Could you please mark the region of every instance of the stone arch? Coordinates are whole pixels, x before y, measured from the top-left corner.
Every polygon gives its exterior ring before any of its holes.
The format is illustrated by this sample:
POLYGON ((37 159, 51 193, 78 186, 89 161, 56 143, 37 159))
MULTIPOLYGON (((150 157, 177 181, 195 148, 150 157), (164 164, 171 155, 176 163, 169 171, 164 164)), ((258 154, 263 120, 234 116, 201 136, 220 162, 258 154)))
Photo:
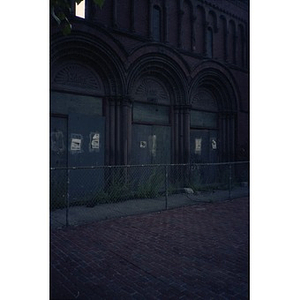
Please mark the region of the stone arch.
POLYGON ((55 70, 52 77, 51 85, 53 89, 60 90, 82 93, 92 93, 101 96, 105 95, 103 83, 101 79, 95 71, 89 66, 81 64, 75 61, 70 60, 63 63, 58 66, 55 70))
POLYGON ((197 74, 192 83, 190 91, 190 99, 193 99, 194 95, 198 92, 199 87, 203 87, 211 93, 218 101, 218 111, 232 111, 236 112, 238 104, 237 93, 236 89, 233 86, 233 82, 227 77, 218 69, 210 67, 204 69, 197 74))
MULTIPOLYGON (((125 73, 119 56, 103 41, 96 43, 96 38, 86 33, 77 32, 66 37, 57 36, 57 38, 54 37, 51 46, 51 84, 55 87, 57 79, 64 73, 71 72, 77 72, 77 76, 88 75, 89 78, 95 82, 98 80, 98 85, 102 87, 101 96, 114 95, 122 95, 124 92, 125 73)), ((80 88, 82 92, 91 93, 90 86, 80 88)))
POLYGON ((198 87, 197 92, 196 91, 191 99, 191 107, 201 110, 211 111, 214 112, 218 112, 218 104, 214 94, 211 91, 211 90, 205 87, 198 87))
POLYGON ((219 110, 229 110, 235 112, 239 110, 240 102, 240 92, 236 81, 230 70, 223 65, 218 62, 208 61, 200 64, 191 72, 191 76, 192 80, 189 86, 189 99, 191 99, 195 90, 199 86, 203 85, 210 86, 213 93, 221 99, 218 102, 219 110))
POLYGON ((177 63, 167 56, 160 53, 152 53, 143 55, 134 61, 131 65, 128 72, 129 75, 128 78, 127 90, 129 95, 134 97, 134 89, 136 85, 139 80, 144 80, 148 78, 148 83, 152 81, 152 85, 155 81, 158 86, 163 86, 166 94, 170 97, 170 104, 182 103, 186 103, 186 78, 182 70, 177 63))
POLYGON ((179 64, 167 55, 160 53, 143 54, 134 61, 129 69, 128 86, 128 91, 129 97, 133 100, 132 153, 131 157, 134 163, 166 163, 177 162, 180 153, 180 148, 179 144, 183 145, 183 139, 180 140, 180 130, 183 130, 183 112, 181 107, 186 107, 187 99, 186 94, 187 88, 186 77, 179 64), (152 161, 149 157, 145 156, 146 161, 138 161, 139 157, 138 153, 141 150, 138 145, 137 136, 142 140, 146 141, 150 135, 157 137, 157 149, 161 149, 154 158, 151 155, 152 161), (141 136, 145 133, 145 137, 141 136))
POLYGON ((223 161, 231 161, 235 159, 236 137, 235 135, 237 123, 238 97, 238 92, 236 86, 229 73, 218 65, 208 64, 201 67, 195 75, 192 82, 189 95, 191 108, 191 130, 200 131, 204 129, 212 133, 214 140, 217 135, 218 143, 218 158, 214 158, 223 161))
MULTIPOLYGON (((51 112, 56 115, 59 114, 67 115, 69 120, 76 118, 74 113, 81 116, 84 115, 92 120, 91 116, 101 119, 101 126, 103 142, 105 157, 105 164, 113 165, 126 163, 127 159, 127 147, 125 134, 127 126, 127 106, 124 105, 125 99, 125 85, 124 52, 105 32, 101 32, 98 37, 92 34, 93 28, 87 28, 83 26, 81 30, 77 30, 77 25, 74 21, 74 27, 72 32, 69 36, 53 35, 51 46, 51 112), (61 106, 66 102, 67 107, 62 114, 61 106), (73 102, 81 103, 75 109, 72 105, 73 102)), ((91 121, 82 121, 84 126, 89 126, 91 121)))
POLYGON ((151 76, 146 76, 140 79, 133 88, 133 93, 131 94, 133 101, 150 102, 148 103, 164 104, 169 105, 170 103, 170 95, 164 84, 158 80, 154 77, 150 75, 151 76))

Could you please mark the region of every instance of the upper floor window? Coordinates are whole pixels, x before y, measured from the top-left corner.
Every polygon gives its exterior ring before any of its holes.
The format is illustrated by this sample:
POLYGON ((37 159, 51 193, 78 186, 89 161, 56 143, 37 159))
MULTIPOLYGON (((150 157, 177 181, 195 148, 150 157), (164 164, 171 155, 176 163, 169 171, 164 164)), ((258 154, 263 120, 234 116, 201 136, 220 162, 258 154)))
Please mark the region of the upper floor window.
POLYGON ((161 41, 162 37, 162 20, 161 11, 159 7, 158 6, 154 6, 153 8, 152 19, 152 31, 153 39, 156 41, 161 41))
POLYGON ((75 16, 78 17, 85 19, 85 0, 82 0, 79 4, 75 3, 75 16))
POLYGON ((213 56, 213 32, 211 28, 209 27, 207 31, 207 56, 210 58, 214 57, 213 56))

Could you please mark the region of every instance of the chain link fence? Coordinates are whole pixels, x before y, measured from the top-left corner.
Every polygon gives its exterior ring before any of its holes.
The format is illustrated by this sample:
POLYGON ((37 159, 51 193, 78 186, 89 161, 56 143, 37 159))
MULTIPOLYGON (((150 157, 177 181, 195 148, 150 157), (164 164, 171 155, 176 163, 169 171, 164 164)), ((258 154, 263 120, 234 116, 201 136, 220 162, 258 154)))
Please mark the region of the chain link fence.
POLYGON ((200 201, 216 201, 249 195, 249 162, 231 162, 227 163, 185 164, 151 165, 139 165, 88 167, 58 168, 50 168, 50 216, 51 228, 56 228, 64 226, 75 225, 102 220, 110 218, 126 216, 139 213, 158 211, 170 208, 194 204, 200 201))

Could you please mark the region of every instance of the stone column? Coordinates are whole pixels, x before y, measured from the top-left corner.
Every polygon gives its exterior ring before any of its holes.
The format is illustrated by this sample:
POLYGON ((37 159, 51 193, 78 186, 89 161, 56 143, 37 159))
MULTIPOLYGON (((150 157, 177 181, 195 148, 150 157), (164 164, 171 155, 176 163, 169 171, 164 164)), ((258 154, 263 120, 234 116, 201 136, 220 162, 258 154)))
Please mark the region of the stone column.
POLYGON ((174 163, 179 163, 179 159, 178 161, 179 155, 179 108, 180 107, 176 106, 174 108, 174 163))
POLYGON ((124 97, 122 101, 122 110, 121 131, 121 137, 122 159, 121 164, 128 165, 130 161, 131 146, 132 130, 132 105, 130 100, 129 97, 124 97))
POLYGON ((208 26, 208 22, 206 20, 206 15, 204 20, 203 27, 203 44, 204 54, 203 54, 206 58, 208 54, 207 47, 207 38, 208 26))
POLYGON ((228 34, 227 25, 224 31, 224 61, 227 62, 228 62, 228 34))
POLYGON ((225 113, 220 113, 219 118, 220 127, 219 134, 220 147, 219 145, 220 152, 219 155, 220 155, 221 161, 226 161, 226 142, 227 138, 226 121, 226 117, 225 113))
POLYGON ((110 145, 109 147, 110 142, 110 138, 108 133, 110 132, 110 110, 109 99, 110 98, 106 97, 104 99, 104 107, 105 125, 106 132, 105 137, 105 165, 109 165, 110 163, 110 145))
POLYGON ((164 40, 162 40, 166 43, 169 43, 168 28, 168 13, 167 15, 168 7, 166 2, 164 3, 163 12, 163 18, 164 34, 164 40))
POLYGON ((235 151, 236 131, 235 127, 236 125, 236 118, 235 113, 231 113, 229 117, 230 127, 230 157, 231 161, 234 161, 235 159, 235 151))
POLYGON ((230 161, 231 142, 230 136, 231 138, 230 121, 230 117, 228 113, 226 113, 226 142, 225 140, 226 144, 226 160, 229 161, 230 161))
POLYGON ((178 47, 181 48, 182 46, 182 18, 183 20, 184 11, 180 7, 178 14, 178 47))
POLYGON ((190 161, 190 105, 187 105, 183 106, 183 128, 184 126, 183 133, 183 144, 184 142, 183 149, 183 163, 189 163, 190 161))
POLYGON ((233 40, 233 63, 236 64, 237 62, 237 46, 238 36, 235 34, 234 33, 233 40))
POLYGON ((184 161, 184 128, 184 117, 182 107, 180 107, 179 120, 179 139, 179 150, 180 156, 179 154, 180 159, 180 163, 183 163, 184 161))
POLYGON ((190 155, 190 106, 188 105, 179 105, 175 107, 175 157, 176 163, 185 163, 189 161, 190 155))
POLYGON ((221 132, 221 136, 222 148, 221 146, 222 151, 221 156, 223 161, 231 161, 235 159, 235 138, 236 140, 235 133, 235 114, 231 112, 223 112, 221 116, 221 125, 222 123, 221 132))
POLYGON ((120 98, 116 98, 115 103, 115 145, 115 163, 116 165, 120 165, 121 163, 121 147, 120 143, 121 135, 121 129, 122 125, 121 118, 121 107, 120 98))
POLYGON ((194 15, 192 17, 192 52, 195 52, 196 50, 195 32, 195 29, 197 17, 198 16, 194 15))
POLYGON ((109 101, 109 132, 108 130, 109 137, 108 142, 109 140, 109 165, 115 165, 115 102, 113 98, 110 98, 109 101))

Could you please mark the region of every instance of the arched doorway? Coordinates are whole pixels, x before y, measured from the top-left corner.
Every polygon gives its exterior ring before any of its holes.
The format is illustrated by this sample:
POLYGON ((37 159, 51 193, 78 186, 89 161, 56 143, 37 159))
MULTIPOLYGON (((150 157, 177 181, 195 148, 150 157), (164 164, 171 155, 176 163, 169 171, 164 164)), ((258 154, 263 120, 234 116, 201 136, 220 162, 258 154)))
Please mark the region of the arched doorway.
POLYGON ((94 71, 87 66, 73 61, 68 61, 56 67, 53 71, 51 86, 50 100, 51 122, 51 167, 68 167, 91 166, 98 166, 104 164, 105 121, 103 114, 103 100, 104 88, 102 82, 94 71), (60 145, 58 148, 56 144, 60 145))
POLYGON ((218 111, 218 107, 217 102, 213 95, 210 91, 205 88, 201 87, 198 91, 193 98, 191 102, 190 129, 190 163, 199 163, 218 162, 219 158, 218 152, 219 140, 218 111))
POLYGON ((200 72, 193 82, 191 90, 191 124, 191 143, 190 156, 192 162, 226 162, 235 160, 236 130, 236 114, 238 101, 236 92, 230 78, 217 69, 207 68, 200 72), (203 132, 203 138, 200 143, 200 137, 195 143, 195 137, 193 137, 193 132, 203 132))
POLYGON ((221 182, 227 171, 228 166, 213 163, 226 162, 235 161, 236 130, 236 109, 237 97, 229 78, 219 70, 214 68, 208 68, 201 71, 194 80, 191 91, 190 112, 190 164, 206 164, 192 167, 191 177, 196 186, 209 185, 215 182, 221 182))
MULTIPOLYGON (((125 94, 124 90, 125 74, 118 51, 117 46, 114 52, 109 43, 113 42, 108 38, 104 41, 86 32, 76 32, 76 35, 72 33, 66 37, 62 37, 58 35, 52 40, 51 47, 51 113, 58 115, 67 115, 69 119, 73 113, 79 114, 82 122, 88 123, 88 120, 84 121, 82 118, 87 117, 91 119, 96 116, 104 120, 102 141, 99 145, 103 154, 104 160, 101 157, 101 165, 107 165, 120 164, 124 161, 124 157, 127 152, 121 145, 123 141, 121 131, 124 126, 123 113, 120 102, 124 102, 125 94), (117 114, 122 117, 116 118, 117 114), (117 152, 116 149, 122 149, 117 152)), ((83 150, 78 157, 83 156, 90 151, 88 149, 83 150)), ((89 161, 87 165, 98 165, 98 162, 93 162, 89 161)), ((81 146, 85 147, 88 143, 84 142, 81 146)), ((82 164, 78 160, 77 163, 82 164)))
POLYGON ((51 116, 50 119, 50 161, 52 170, 51 175, 51 205, 60 198, 65 198, 68 190, 68 193, 70 202, 80 201, 86 198, 89 191, 104 183, 104 175, 103 170, 99 169, 92 171, 85 167, 100 166, 104 165, 105 133, 105 118, 103 114, 103 99, 104 89, 103 84, 96 72, 88 66, 71 60, 54 66, 51 82, 50 105, 51 116), (76 169, 70 170, 71 167, 76 169))
POLYGON ((165 55, 158 53, 151 53, 151 55, 146 54, 135 60, 129 71, 128 82, 128 94, 132 101, 132 147, 129 160, 131 164, 168 164, 178 162, 178 157, 183 154, 179 151, 182 138, 179 137, 179 128, 183 130, 178 115, 178 106, 185 105, 186 95, 186 77, 178 63, 165 55))
POLYGON ((53 40, 51 51, 51 82, 50 101, 51 123, 51 165, 53 172, 51 172, 51 197, 57 198, 55 195, 62 185, 64 189, 68 180, 69 202, 86 201, 92 195, 91 190, 95 193, 106 186, 104 169, 100 167, 114 161, 117 154, 121 157, 122 153, 112 153, 113 145, 120 145, 121 135, 117 141, 116 136, 109 134, 114 130, 110 128, 122 127, 122 120, 111 118, 118 109, 115 102, 117 95, 123 95, 123 81, 122 77, 123 71, 117 55, 104 42, 100 45, 94 44, 94 39, 88 40, 89 34, 76 36, 71 35, 63 38, 59 37, 53 40), (65 170, 60 171, 58 167, 68 167, 68 174, 65 170), (100 168, 90 168, 95 166, 100 168))
POLYGON ((171 120, 170 115, 171 111, 170 102, 170 95, 166 87, 157 77, 151 76, 145 76, 138 80, 133 88, 132 96, 133 104, 132 119, 133 123, 132 128, 132 155, 131 164, 165 164, 171 162, 171 120))

